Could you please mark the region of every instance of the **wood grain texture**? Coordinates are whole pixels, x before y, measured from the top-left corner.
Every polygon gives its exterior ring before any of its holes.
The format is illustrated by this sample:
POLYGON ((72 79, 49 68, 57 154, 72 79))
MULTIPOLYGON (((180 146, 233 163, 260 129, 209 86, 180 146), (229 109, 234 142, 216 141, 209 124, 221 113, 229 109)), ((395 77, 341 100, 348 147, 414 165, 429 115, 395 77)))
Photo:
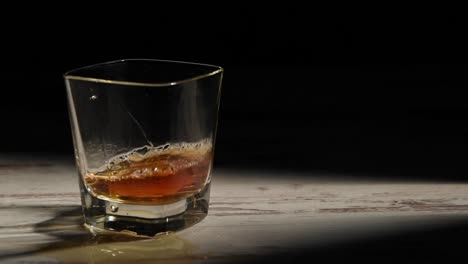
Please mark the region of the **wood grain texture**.
POLYGON ((277 173, 219 170, 214 172, 212 194, 209 217, 193 227, 178 233, 147 240, 136 239, 123 236, 94 236, 81 226, 80 198, 73 164, 65 160, 0 157, 0 262, 11 263, 106 263, 111 260, 116 263, 126 263, 131 259, 151 263, 156 260, 164 260, 169 263, 234 261, 301 248, 310 248, 378 236, 451 223, 468 217, 468 183, 421 182, 403 181, 398 182, 367 179, 354 180, 344 177, 320 175, 298 175, 291 173, 277 173))

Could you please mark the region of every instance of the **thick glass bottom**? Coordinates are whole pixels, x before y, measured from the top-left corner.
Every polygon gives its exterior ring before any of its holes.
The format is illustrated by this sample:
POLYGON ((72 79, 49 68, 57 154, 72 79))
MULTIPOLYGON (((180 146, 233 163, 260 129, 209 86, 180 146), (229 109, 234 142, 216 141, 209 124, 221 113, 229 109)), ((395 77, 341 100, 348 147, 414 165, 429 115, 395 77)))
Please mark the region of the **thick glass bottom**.
POLYGON ((127 204, 111 201, 101 199, 90 194, 80 181, 81 193, 85 223, 92 231, 97 233, 110 231, 139 236, 154 236, 161 233, 173 232, 185 229, 199 222, 205 218, 208 212, 210 189, 210 183, 207 184, 203 190, 189 197, 171 204, 163 205, 147 205, 127 204))

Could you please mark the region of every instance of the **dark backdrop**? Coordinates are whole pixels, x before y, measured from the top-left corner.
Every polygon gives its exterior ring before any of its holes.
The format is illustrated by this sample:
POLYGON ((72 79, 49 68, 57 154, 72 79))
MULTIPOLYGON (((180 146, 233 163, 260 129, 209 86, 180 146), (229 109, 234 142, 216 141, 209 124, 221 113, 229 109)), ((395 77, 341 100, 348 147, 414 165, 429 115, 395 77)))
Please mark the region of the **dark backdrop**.
POLYGON ((124 58, 153 58, 199 62, 222 65, 225 71, 215 165, 221 167, 334 172, 360 174, 414 176, 435 179, 465 179, 467 118, 465 97, 467 65, 457 63, 466 63, 466 17, 447 14, 420 16, 387 16, 361 17, 357 15, 322 15, 318 12, 303 12, 299 9, 273 13, 239 9, 228 12, 187 13, 156 12, 151 15, 130 15, 82 13, 78 16, 65 12, 47 22, 45 15, 26 19, 21 23, 16 20, 2 20, 1 55, 2 59, 0 76, 1 94, 0 114, 2 122, 0 136, 0 153, 57 153, 72 156, 72 146, 62 74, 67 70, 95 63, 124 58))

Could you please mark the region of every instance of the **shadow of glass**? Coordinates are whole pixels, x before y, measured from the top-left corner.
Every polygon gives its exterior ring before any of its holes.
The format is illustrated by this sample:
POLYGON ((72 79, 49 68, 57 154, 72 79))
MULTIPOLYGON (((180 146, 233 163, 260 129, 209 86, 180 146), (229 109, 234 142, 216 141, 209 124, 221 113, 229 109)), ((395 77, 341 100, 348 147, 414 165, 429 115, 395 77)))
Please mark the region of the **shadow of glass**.
POLYGON ((15 252, 0 254, 0 260, 15 259, 23 261, 27 261, 32 258, 45 257, 49 260, 51 259, 66 262, 74 262, 105 263, 111 260, 113 262, 124 262, 134 259, 185 259, 190 255, 194 246, 192 243, 179 237, 175 234, 169 234, 159 235, 153 238, 138 237, 116 233, 94 233, 83 225, 83 221, 81 207, 54 208, 42 208, 45 210, 55 210, 54 217, 48 220, 37 223, 32 226, 33 233, 30 235, 39 235, 39 239, 33 239, 22 244, 26 250, 19 250, 15 252), (50 239, 44 241, 44 237, 50 237, 50 239))

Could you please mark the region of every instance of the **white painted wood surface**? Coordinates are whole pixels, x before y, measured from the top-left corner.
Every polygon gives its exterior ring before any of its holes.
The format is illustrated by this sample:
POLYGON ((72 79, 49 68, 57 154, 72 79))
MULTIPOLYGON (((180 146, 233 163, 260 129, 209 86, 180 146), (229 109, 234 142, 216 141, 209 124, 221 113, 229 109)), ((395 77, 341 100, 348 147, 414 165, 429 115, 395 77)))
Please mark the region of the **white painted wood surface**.
POLYGON ((197 225, 178 233, 147 240, 138 240, 117 236, 94 237, 81 226, 80 201, 74 167, 71 162, 57 158, 40 158, 0 156, 0 262, 9 263, 110 263, 126 263, 130 260, 137 260, 141 263, 153 263, 160 260, 170 263, 199 263, 239 260, 293 250, 303 247, 309 248, 378 236, 434 226, 446 225, 468 216, 468 183, 394 181, 320 175, 298 175, 291 173, 277 173, 219 170, 215 170, 214 175, 209 216, 197 225))

